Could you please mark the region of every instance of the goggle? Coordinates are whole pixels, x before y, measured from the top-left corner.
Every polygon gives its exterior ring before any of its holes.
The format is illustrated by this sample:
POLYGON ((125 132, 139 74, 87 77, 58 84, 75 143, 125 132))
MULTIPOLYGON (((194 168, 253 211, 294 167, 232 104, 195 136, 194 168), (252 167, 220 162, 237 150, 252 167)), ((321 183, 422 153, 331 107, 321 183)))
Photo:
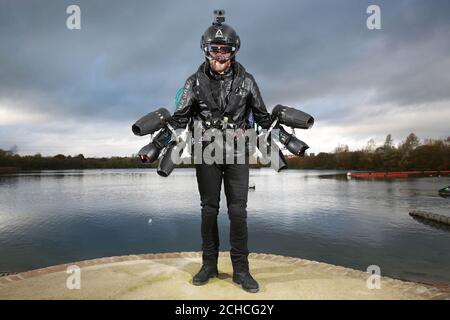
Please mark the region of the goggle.
POLYGON ((221 45, 213 44, 209 44, 206 46, 206 50, 211 53, 216 53, 225 54, 234 52, 237 49, 233 46, 229 45, 221 45))

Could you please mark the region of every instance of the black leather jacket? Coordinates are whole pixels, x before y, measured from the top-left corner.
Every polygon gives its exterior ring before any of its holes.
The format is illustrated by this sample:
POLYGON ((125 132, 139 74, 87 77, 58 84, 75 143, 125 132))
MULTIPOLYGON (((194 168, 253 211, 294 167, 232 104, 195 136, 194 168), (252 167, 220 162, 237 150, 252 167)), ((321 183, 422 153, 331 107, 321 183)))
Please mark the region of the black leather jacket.
POLYGON ((204 62, 198 69, 198 71, 189 77, 185 83, 184 89, 179 100, 177 108, 169 123, 174 129, 185 128, 191 117, 198 117, 206 127, 216 119, 222 119, 227 116, 229 123, 233 123, 238 127, 245 129, 248 128, 248 116, 251 110, 253 113, 255 122, 264 129, 268 129, 271 124, 271 116, 268 112, 262 98, 255 80, 253 76, 238 62, 234 61, 229 71, 223 75, 219 75, 211 71, 208 62, 204 62))

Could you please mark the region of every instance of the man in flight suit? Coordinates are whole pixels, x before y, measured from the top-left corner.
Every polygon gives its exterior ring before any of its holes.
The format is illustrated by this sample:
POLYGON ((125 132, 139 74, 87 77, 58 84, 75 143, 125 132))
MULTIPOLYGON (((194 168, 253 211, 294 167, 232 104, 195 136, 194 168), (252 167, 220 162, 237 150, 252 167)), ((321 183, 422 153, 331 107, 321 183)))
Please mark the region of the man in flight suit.
MULTIPOLYGON (((241 64, 236 61, 235 56, 240 47, 240 40, 234 29, 224 23, 224 17, 219 13, 211 26, 206 30, 201 39, 201 48, 205 56, 205 62, 201 64, 197 71, 187 79, 176 110, 169 123, 174 129, 185 128, 192 117, 197 117, 201 120, 203 128, 223 128, 228 127, 246 129, 250 127, 247 120, 250 113, 253 113, 253 117, 256 123, 264 129, 268 129, 271 124, 271 117, 266 108, 254 78, 241 64)), ((248 260, 247 201, 249 182, 249 164, 226 163, 219 163, 207 164, 203 162, 196 165, 196 174, 201 201, 202 266, 200 270, 193 278, 193 285, 202 285, 207 283, 209 279, 218 275, 217 267, 219 248, 219 240, 217 220, 219 208, 222 181, 223 179, 230 223, 230 241, 231 249, 230 253, 233 269, 233 281, 249 292, 257 292, 259 288, 258 284, 250 273, 248 260)))

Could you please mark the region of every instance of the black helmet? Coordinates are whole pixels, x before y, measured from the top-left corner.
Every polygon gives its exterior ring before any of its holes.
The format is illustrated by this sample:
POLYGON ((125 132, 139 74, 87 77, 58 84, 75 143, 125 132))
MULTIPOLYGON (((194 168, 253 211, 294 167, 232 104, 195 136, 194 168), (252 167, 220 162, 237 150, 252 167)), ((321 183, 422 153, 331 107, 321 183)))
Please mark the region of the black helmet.
POLYGON ((210 45, 216 44, 220 44, 227 46, 223 49, 232 54, 228 59, 233 59, 240 47, 240 38, 232 27, 222 22, 226 21, 224 16, 225 12, 224 10, 214 10, 214 14, 215 18, 212 24, 204 33, 201 38, 201 48, 207 59, 211 61, 212 57, 210 54, 213 49, 210 45))

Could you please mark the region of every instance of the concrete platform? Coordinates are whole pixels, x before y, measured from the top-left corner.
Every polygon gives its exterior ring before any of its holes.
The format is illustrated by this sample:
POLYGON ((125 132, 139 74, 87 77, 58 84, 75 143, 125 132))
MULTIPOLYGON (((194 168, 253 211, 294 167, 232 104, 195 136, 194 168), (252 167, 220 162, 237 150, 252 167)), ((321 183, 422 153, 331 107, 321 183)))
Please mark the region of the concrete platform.
POLYGON ((247 293, 231 281, 232 269, 229 252, 221 252, 219 259, 219 277, 212 279, 205 286, 193 286, 191 278, 201 267, 201 252, 183 252, 177 253, 134 255, 96 259, 55 266, 8 276, 0 277, 0 299, 450 299, 450 291, 446 288, 440 288, 381 277, 381 289, 368 289, 366 283, 369 275, 364 272, 313 261, 274 255, 252 253, 249 257, 250 267, 253 275, 260 285, 260 293, 247 293), (66 285, 69 274, 65 272, 70 265, 79 265, 81 272, 81 288, 69 290, 66 285))

